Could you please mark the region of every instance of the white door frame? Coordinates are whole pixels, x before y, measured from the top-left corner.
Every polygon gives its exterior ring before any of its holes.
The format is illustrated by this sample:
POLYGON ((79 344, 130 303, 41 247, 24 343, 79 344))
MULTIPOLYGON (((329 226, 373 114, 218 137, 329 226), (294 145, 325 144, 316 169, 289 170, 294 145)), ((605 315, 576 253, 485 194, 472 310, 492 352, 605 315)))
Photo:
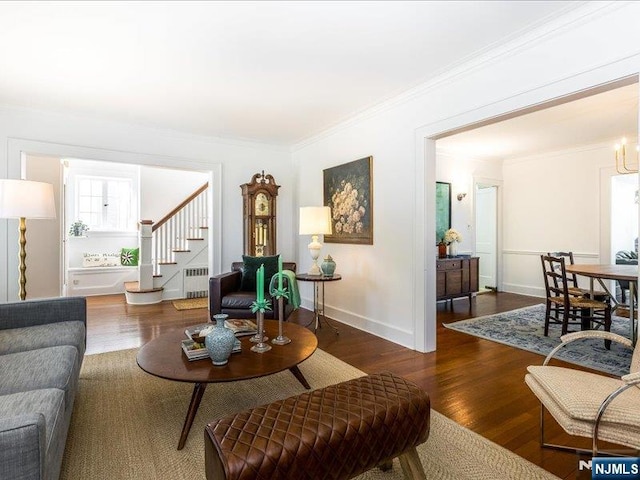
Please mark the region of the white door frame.
POLYGON ((603 91, 638 81, 639 70, 636 58, 628 58, 579 73, 565 79, 537 86, 515 96, 501 99, 415 129, 414 134, 414 184, 415 190, 414 213, 414 239, 413 300, 415 343, 414 348, 421 352, 436 351, 436 266, 437 248, 434 241, 425 241, 435 237, 435 207, 436 153, 435 143, 437 139, 484 125, 497 122, 552 105, 591 95, 596 91, 603 91))
MULTIPOLYGON (((184 158, 136 153, 31 140, 9 138, 7 150, 7 178, 21 179, 22 154, 44 155, 61 158, 69 157, 117 163, 149 166, 174 168, 200 171, 208 174, 211 191, 209 198, 209 252, 208 267, 211 274, 219 272, 222 264, 222 165, 218 163, 210 163, 184 158)), ((18 282, 8 281, 18 269, 18 257, 17 253, 18 239, 18 233, 17 229, 8 228, 7 233, 6 252, 7 264, 3 269, 0 265, 0 301, 6 301, 18 299, 18 282)))

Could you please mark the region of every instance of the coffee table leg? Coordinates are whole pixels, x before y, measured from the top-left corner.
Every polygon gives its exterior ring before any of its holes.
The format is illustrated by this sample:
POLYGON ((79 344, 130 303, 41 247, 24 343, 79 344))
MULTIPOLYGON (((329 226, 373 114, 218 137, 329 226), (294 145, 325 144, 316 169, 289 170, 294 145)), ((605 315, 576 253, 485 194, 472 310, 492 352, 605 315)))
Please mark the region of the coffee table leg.
POLYGON ((194 388, 182 431, 177 449, 179 450, 183 449, 191 427, 200 404, 201 400, 206 388, 207 383, 195 383, 194 388))
POLYGON ((296 378, 306 389, 310 389, 311 388, 309 384, 304 376, 297 366, 294 366, 289 369, 291 372, 296 378))

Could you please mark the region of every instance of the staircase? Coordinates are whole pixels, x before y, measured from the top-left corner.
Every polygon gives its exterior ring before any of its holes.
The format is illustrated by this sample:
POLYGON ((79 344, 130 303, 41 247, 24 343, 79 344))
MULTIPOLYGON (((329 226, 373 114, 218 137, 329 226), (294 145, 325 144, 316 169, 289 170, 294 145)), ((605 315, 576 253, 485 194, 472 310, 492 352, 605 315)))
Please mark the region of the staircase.
POLYGON ((205 184, 189 196, 161 220, 155 224, 149 220, 140 221, 139 236, 140 259, 138 271, 139 276, 138 281, 125 283, 125 294, 127 303, 140 305, 158 303, 164 300, 204 297, 208 296, 208 184, 205 184))

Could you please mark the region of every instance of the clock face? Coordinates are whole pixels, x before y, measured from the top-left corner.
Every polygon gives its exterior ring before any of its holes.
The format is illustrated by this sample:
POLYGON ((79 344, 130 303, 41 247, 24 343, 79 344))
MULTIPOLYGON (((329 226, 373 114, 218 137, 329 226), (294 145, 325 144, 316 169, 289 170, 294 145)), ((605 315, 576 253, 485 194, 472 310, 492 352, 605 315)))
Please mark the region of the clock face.
POLYGON ((264 193, 258 193, 255 199, 255 214, 262 216, 270 214, 269 209, 269 200, 264 193))

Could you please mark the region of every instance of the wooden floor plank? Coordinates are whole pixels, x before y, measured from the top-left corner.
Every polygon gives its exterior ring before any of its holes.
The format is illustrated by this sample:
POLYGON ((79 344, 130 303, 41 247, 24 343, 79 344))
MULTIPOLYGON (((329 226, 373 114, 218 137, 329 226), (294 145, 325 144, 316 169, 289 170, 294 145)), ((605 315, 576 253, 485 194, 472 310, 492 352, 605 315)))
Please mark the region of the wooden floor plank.
MULTIPOLYGON (((505 447, 562 478, 591 478, 589 472, 578 472, 578 457, 572 454, 539 449, 538 440, 539 404, 524 382, 527 365, 542 363, 542 356, 475 337, 443 327, 445 323, 501 312, 540 303, 542 299, 503 293, 486 293, 475 298, 470 309, 467 299, 456 300, 452 305, 438 304, 437 351, 425 354, 416 352, 362 331, 336 322, 341 334, 337 335, 327 325, 317 331, 319 348, 368 373, 386 370, 405 377, 429 392, 433 408, 456 422, 505 447)), ((170 302, 141 306, 127 305, 123 295, 88 297, 88 354, 138 347, 165 331, 207 321, 208 313, 205 309, 177 311, 170 302)), ((302 309, 291 314, 290 321, 306 324, 313 318, 310 311, 302 309)))

